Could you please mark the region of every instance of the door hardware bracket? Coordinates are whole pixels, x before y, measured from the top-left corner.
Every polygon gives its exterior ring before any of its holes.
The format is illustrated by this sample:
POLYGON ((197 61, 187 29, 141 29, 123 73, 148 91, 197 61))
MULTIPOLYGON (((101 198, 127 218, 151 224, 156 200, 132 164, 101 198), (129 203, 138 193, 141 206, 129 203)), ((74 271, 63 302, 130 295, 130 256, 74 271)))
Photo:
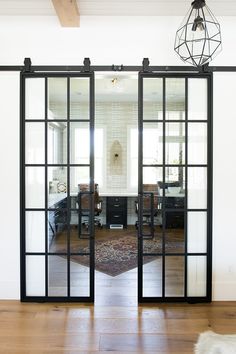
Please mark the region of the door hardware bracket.
POLYGON ((31 59, 29 58, 25 58, 24 61, 24 67, 23 72, 31 72, 33 71, 31 67, 31 59))
POLYGON ((112 70, 115 71, 122 71, 123 69, 123 64, 119 65, 114 65, 113 63, 112 68, 112 70))
POLYGON ((143 72, 149 72, 150 70, 149 66, 150 62, 149 63, 149 58, 143 58, 142 67, 143 65, 143 72))
POLYGON ((90 67, 91 61, 90 63, 90 58, 84 58, 83 65, 84 63, 84 67, 82 71, 85 72, 90 72, 91 71, 90 67))

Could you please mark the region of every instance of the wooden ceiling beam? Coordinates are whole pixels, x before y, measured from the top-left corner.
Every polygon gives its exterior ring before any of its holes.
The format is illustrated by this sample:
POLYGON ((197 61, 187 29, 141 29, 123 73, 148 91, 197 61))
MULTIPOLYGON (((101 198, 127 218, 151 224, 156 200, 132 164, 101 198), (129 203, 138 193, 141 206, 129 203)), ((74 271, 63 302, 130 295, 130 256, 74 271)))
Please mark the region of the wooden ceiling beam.
POLYGON ((79 27, 80 25, 80 18, 79 11, 76 0, 52 0, 53 5, 62 27, 79 27))

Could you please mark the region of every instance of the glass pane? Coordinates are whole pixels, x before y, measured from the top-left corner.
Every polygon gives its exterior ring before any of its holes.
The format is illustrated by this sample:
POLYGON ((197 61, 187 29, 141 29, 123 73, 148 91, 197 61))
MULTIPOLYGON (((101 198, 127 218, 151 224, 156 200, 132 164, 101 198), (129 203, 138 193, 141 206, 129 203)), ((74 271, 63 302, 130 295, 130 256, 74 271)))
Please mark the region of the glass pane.
POLYGON ((163 233, 159 223, 158 227, 156 224, 156 217, 154 220, 154 237, 152 238, 145 238, 145 235, 149 233, 150 233, 150 228, 149 230, 146 226, 145 220, 144 219, 143 234, 144 238, 143 239, 143 253, 153 254, 158 253, 162 253, 162 233, 163 233))
POLYGON ((79 119, 86 120, 90 119, 90 111, 89 102, 90 104, 89 95, 90 86, 89 82, 89 78, 71 78, 70 81, 70 119, 79 119))
MULTIPOLYGON (((88 254, 90 251, 90 246, 89 229, 88 225, 89 221, 89 216, 82 216, 81 226, 80 230, 79 223, 78 211, 74 212, 71 212, 71 216, 70 237, 70 252, 73 253, 88 254)), ((96 222, 95 224, 96 236, 100 229, 96 227, 96 222)))
POLYGON ((26 211, 26 252, 45 252, 45 213, 40 211, 26 211))
POLYGON ((188 253, 192 253, 190 252, 197 253, 206 252, 207 248, 207 213, 205 212, 188 212, 188 253))
POLYGON ((193 79, 188 79, 188 119, 191 120, 207 120, 207 79, 191 78, 193 79))
POLYGON ((67 199, 67 167, 49 167, 48 170, 48 207, 51 208, 67 208, 67 203, 66 205, 67 199))
POLYGON ((43 123, 26 123, 25 128, 25 163, 28 164, 43 164, 45 161, 45 124, 43 123))
POLYGON ((207 268, 206 257, 204 256, 188 256, 187 265, 187 282, 188 280, 187 296, 206 296, 206 274, 207 268))
POLYGON ((68 211, 62 201, 62 202, 55 205, 56 209, 48 212, 48 248, 49 252, 54 253, 67 253, 67 242, 68 232, 67 221, 68 211))
POLYGON ((185 123, 166 123, 166 164, 184 164, 185 162, 185 123))
POLYGON ((143 164, 162 164, 163 158, 163 143, 162 145, 163 137, 162 139, 163 133, 163 124, 161 123, 144 123, 143 128, 143 164))
POLYGON ((90 296, 90 257, 88 256, 80 256, 72 255, 71 257, 70 268, 70 276, 71 286, 70 290, 71 292, 71 296, 90 296))
MULTIPOLYGON (((168 253, 183 253, 185 250, 185 231, 184 216, 184 212, 182 211, 177 211, 175 212, 166 212, 165 215, 165 252, 168 253)), ((178 201, 176 201, 177 207, 178 205, 178 201)))
POLYGON ((147 257, 143 257, 143 296, 146 297, 161 297, 162 295, 162 257, 157 257, 145 256, 147 257))
MULTIPOLYGON (((142 203, 143 207, 142 218, 142 236, 151 238, 154 234, 154 238, 151 240, 145 240, 143 244, 144 252, 153 253, 160 253, 162 249, 162 244, 160 240, 162 233, 160 227, 162 224, 162 217, 161 204, 159 198, 158 191, 158 187, 157 182, 153 184, 143 184, 143 196, 142 203), (152 216, 153 218, 153 224, 152 221, 152 216)), ((138 205, 136 205, 137 212, 138 214, 138 205)))
POLYGON ((184 263, 185 265, 184 258, 185 257, 179 256, 166 256, 165 259, 165 295, 168 296, 184 296, 184 275, 185 270, 184 263))
POLYGON ((90 134, 89 123, 83 123, 75 122, 70 124, 71 128, 70 133, 71 142, 70 147, 70 155, 71 163, 74 164, 89 164, 90 156, 90 134))
POLYGON ((26 167, 25 169, 26 181, 25 191, 26 197, 26 208, 44 208, 45 206, 45 171, 44 167, 26 167))
MULTIPOLYGON (((165 186, 165 194, 167 198, 166 201, 166 207, 168 207, 168 203, 172 205, 171 208, 173 208, 174 202, 179 202, 176 204, 182 205, 182 209, 184 207, 185 187, 185 168, 183 167, 166 167, 166 174, 165 178, 166 180, 165 185, 163 184, 164 185, 159 184, 160 192, 162 195, 164 186, 165 186), (180 198, 180 200, 179 200, 175 198, 180 198)), ((179 205, 178 208, 180 208, 179 205)))
POLYGON ((166 120, 184 120, 185 118, 185 79, 173 78, 166 78, 166 120))
POLYGON ((201 123, 189 123, 188 126, 188 164, 207 164, 207 124, 201 123))
POLYGON ((144 78, 143 81, 143 120, 162 120, 163 118, 163 79, 161 78, 144 78))
POLYGON ((188 170, 188 208, 191 209, 206 209, 207 207, 207 168, 201 167, 189 167, 188 170))
POLYGON ((56 120, 59 119, 67 119, 67 78, 48 78, 48 119, 56 120))
POLYGON ((28 78, 27 80, 26 78, 25 89, 25 119, 45 119, 45 79, 43 78, 28 78))
POLYGON ((51 296, 67 296, 67 256, 48 256, 48 295, 51 296))
POLYGON ((79 192, 78 185, 81 184, 89 184, 90 182, 90 172, 89 167, 71 167, 70 170, 70 195, 71 197, 79 195, 78 194, 78 190, 79 192))
POLYGON ((45 296, 45 256, 26 256, 26 296, 45 296))
POLYGON ((162 167, 144 167, 143 170, 143 184, 157 184, 158 181, 162 181, 163 179, 163 171, 162 167))
POLYGON ((57 122, 51 122, 49 123, 48 124, 48 164, 66 164, 67 162, 67 123, 57 122))

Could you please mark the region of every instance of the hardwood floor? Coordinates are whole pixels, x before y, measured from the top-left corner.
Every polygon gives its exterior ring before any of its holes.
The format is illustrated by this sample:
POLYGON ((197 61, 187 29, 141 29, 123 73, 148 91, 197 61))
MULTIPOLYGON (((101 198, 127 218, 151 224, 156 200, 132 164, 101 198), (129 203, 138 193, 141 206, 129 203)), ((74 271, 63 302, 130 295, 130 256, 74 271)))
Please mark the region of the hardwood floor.
POLYGON ((129 297, 124 296, 125 306, 107 303, 102 305, 74 304, 47 304, 21 303, 17 301, 0 301, 0 353, 5 354, 70 353, 101 353, 113 352, 117 354, 140 353, 174 354, 193 353, 194 344, 200 332, 210 329, 222 334, 236 333, 236 302, 217 302, 210 304, 179 304, 135 305, 129 305, 129 297))
MULTIPOLYGON (((110 352, 118 354, 140 353, 157 354, 176 354, 193 353, 194 344, 197 340, 199 333, 210 329, 222 334, 236 333, 236 302, 216 302, 209 304, 160 304, 138 305, 137 300, 137 269, 133 269, 114 277, 96 271, 95 304, 77 304, 21 303, 17 301, 0 301, 0 354, 34 354, 79 353, 104 354, 110 352)), ((66 295, 66 260, 59 256, 52 256, 49 260, 49 295, 66 295)), ((177 256, 172 256, 167 268, 167 290, 170 295, 181 294, 183 287, 183 265, 177 256)), ((144 278, 147 294, 157 295, 161 288, 161 259, 157 259, 144 265, 144 278)), ((76 295, 85 295, 88 288, 88 268, 71 261, 71 275, 72 289, 76 295)), ((183 243, 182 234, 172 230, 170 235, 173 242, 183 243)), ((62 232, 52 245, 52 249, 57 250, 59 244, 64 244, 65 236, 62 232)), ((87 244, 86 240, 78 240, 76 233, 72 237, 72 242, 76 245, 80 242, 87 244)), ((102 232, 95 235, 99 239, 106 238, 108 233, 102 232)))

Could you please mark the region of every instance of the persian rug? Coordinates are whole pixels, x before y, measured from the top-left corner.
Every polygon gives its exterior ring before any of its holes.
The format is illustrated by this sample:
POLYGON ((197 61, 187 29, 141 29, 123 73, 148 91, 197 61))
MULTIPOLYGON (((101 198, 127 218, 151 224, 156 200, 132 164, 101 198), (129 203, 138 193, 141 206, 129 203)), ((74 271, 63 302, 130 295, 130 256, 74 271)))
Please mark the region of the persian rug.
MULTIPOLYGON (((95 241, 95 269, 99 271, 114 277, 122 273, 133 269, 137 267, 138 258, 137 251, 137 237, 132 235, 128 235, 124 236, 121 236, 104 241, 95 241)), ((160 239, 156 240, 144 240, 144 249, 143 247, 145 253, 160 253, 162 245, 160 239)), ((73 255, 71 255, 71 260, 78 263, 83 265, 88 266, 88 257, 73 255)), ((89 252, 88 247, 79 248, 79 250, 76 246, 74 250, 72 246, 71 252, 85 253, 89 252)), ((145 258, 145 264, 157 258, 156 256, 149 256, 145 258)), ((168 245, 169 248, 174 248, 177 246, 173 245, 168 245)))
POLYGON ((195 354, 236 354, 236 335, 223 335, 215 333, 212 331, 208 331, 201 333, 199 336, 198 341, 195 346, 195 354))

